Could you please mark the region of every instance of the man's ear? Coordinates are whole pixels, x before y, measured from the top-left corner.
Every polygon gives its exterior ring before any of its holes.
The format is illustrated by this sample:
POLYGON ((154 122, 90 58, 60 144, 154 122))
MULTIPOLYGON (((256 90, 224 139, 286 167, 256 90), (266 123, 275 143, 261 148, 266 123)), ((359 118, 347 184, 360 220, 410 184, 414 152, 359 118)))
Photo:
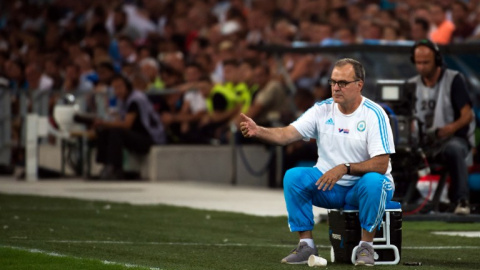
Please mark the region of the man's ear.
POLYGON ((357 82, 358 86, 362 89, 360 91, 364 90, 363 89, 364 83, 365 82, 361 80, 357 82))

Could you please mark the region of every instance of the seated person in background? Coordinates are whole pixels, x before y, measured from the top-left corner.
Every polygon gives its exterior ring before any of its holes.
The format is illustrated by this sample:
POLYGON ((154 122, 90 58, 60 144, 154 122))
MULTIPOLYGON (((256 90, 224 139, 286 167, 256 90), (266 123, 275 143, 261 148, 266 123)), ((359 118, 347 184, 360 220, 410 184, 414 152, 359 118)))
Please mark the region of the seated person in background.
POLYGON ((72 62, 66 65, 65 76, 62 87, 62 92, 70 93, 76 96, 82 95, 93 90, 94 87, 92 82, 88 80, 81 77, 81 71, 80 66, 72 62))
POLYGON ((210 138, 217 139, 221 141, 225 141, 225 136, 229 127, 229 123, 237 116, 239 112, 246 112, 248 109, 248 101, 252 99, 249 96, 249 89, 243 81, 243 79, 239 70, 239 63, 235 60, 226 60, 223 64, 225 82, 221 84, 216 84, 211 90, 207 98, 207 106, 208 114, 200 121, 200 126, 205 134, 209 134, 210 138))
MULTIPOLYGON (((251 85, 250 87, 252 96, 254 96, 252 103, 245 115, 251 118, 260 125, 265 126, 270 126, 280 121, 280 117, 288 110, 290 105, 288 101, 287 90, 281 82, 275 79, 270 76, 270 68, 266 65, 261 65, 256 62, 250 62, 251 69, 251 85)), ((236 121, 238 126, 240 122, 240 117, 237 117, 236 121)))
POLYGON ((114 114, 115 112, 111 110, 115 105, 116 100, 111 85, 112 78, 116 75, 114 65, 107 61, 99 63, 96 67, 96 73, 98 78, 94 86, 94 92, 91 96, 88 101, 87 111, 94 113, 99 117, 104 118, 109 118, 110 114, 114 114))
POLYGON ((149 98, 154 104, 155 109, 160 115, 162 121, 165 126, 167 137, 167 141, 170 143, 180 143, 180 124, 176 122, 171 121, 171 115, 179 114, 181 109, 183 100, 183 93, 175 89, 176 86, 183 83, 183 74, 179 72, 170 66, 163 63, 161 70, 161 76, 164 83, 165 89, 159 92, 148 92, 149 98), (152 101, 152 96, 157 95, 158 100, 152 101))
POLYGON ((473 134, 475 123, 471 100, 467 90, 467 86, 464 77, 458 72, 447 68, 443 65, 441 55, 437 46, 429 40, 419 40, 412 48, 412 60, 419 74, 409 80, 416 85, 416 116, 420 123, 420 139, 426 150, 427 156, 440 161, 447 168, 451 178, 449 199, 457 205, 453 213, 461 215, 470 214, 468 180, 468 171, 466 159, 474 145, 473 134))
POLYGON ((165 133, 163 125, 146 96, 142 91, 134 91, 131 83, 127 78, 117 75, 112 80, 111 84, 118 101, 118 105, 120 118, 114 120, 108 121, 96 119, 93 125, 96 129, 97 135, 97 154, 96 161, 105 165, 100 175, 100 179, 123 179, 123 171, 122 166, 124 149, 139 154, 147 154, 150 148, 154 144, 161 144, 165 143, 165 133))
POLYGON ((175 90, 183 94, 183 98, 180 111, 176 113, 172 113, 166 112, 162 113, 162 120, 167 124, 177 123, 181 126, 178 135, 181 143, 198 143, 205 142, 206 139, 203 135, 199 127, 199 122, 207 113, 206 99, 212 86, 202 67, 196 63, 191 63, 186 66, 185 75, 185 83, 179 85, 175 87, 175 90))
POLYGON ((139 65, 141 69, 141 71, 147 79, 148 81, 147 91, 152 92, 160 91, 164 89, 165 88, 164 83, 161 78, 160 76, 159 69, 159 63, 153 58, 148 58, 142 59, 139 63, 139 65))

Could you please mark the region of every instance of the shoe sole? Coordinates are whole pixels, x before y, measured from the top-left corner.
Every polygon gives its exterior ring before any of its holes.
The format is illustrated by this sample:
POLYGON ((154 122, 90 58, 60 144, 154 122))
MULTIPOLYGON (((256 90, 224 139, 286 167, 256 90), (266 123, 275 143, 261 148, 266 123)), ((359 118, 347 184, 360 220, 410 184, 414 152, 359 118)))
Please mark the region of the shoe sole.
POLYGON ((307 261, 297 262, 291 262, 283 261, 280 263, 287 264, 295 265, 302 264, 308 264, 308 259, 307 261))
POLYGON ((367 264, 363 261, 359 261, 355 263, 355 266, 374 266, 374 264, 367 264))

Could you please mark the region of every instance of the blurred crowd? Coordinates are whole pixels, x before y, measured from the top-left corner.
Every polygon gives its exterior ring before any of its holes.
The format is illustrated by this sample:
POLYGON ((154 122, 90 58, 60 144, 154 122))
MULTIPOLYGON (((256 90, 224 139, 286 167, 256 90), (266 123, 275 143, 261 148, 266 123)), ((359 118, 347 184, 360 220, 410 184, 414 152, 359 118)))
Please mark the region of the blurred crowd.
MULTIPOLYGON (((121 74, 130 80, 135 90, 141 90, 148 95, 166 128, 168 143, 199 143, 226 142, 233 123, 238 123, 238 112, 243 112, 262 125, 269 126, 288 123, 317 100, 328 98, 331 91, 317 79, 328 73, 332 62, 309 55, 284 55, 282 59, 276 59, 267 53, 252 49, 252 45, 267 44, 291 45, 297 43, 319 45, 337 45, 360 44, 375 41, 393 42, 429 38, 440 44, 480 41, 480 0, 443 0, 439 1, 355 0, 109 0, 102 1, 87 0, 20 0, 0 2, 0 82, 12 92, 12 115, 18 114, 16 97, 23 93, 49 91, 51 108, 66 92, 76 96, 103 94, 108 96, 106 106, 114 107, 116 103, 110 80, 116 75, 121 74)), ((85 109, 92 112, 98 111, 98 104, 90 104, 85 109)))

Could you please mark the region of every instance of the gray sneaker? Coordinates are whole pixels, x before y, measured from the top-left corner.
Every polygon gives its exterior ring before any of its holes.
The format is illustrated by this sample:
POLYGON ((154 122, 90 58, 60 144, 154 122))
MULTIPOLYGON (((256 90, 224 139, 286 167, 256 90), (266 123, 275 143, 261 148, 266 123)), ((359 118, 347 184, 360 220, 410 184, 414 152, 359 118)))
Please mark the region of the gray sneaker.
POLYGON ((374 249, 370 245, 366 243, 362 243, 357 249, 356 253, 356 257, 355 266, 359 266, 363 265, 368 266, 374 266, 375 263, 374 258, 374 249))
POLYGON ((296 248, 292 250, 290 254, 286 257, 281 260, 281 263, 290 264, 307 264, 309 256, 313 254, 314 255, 318 256, 318 252, 316 248, 310 248, 306 242, 300 242, 296 248))
POLYGON ((461 199, 457 205, 454 211, 454 214, 459 215, 469 215, 470 213, 470 208, 468 200, 462 199, 461 199))

